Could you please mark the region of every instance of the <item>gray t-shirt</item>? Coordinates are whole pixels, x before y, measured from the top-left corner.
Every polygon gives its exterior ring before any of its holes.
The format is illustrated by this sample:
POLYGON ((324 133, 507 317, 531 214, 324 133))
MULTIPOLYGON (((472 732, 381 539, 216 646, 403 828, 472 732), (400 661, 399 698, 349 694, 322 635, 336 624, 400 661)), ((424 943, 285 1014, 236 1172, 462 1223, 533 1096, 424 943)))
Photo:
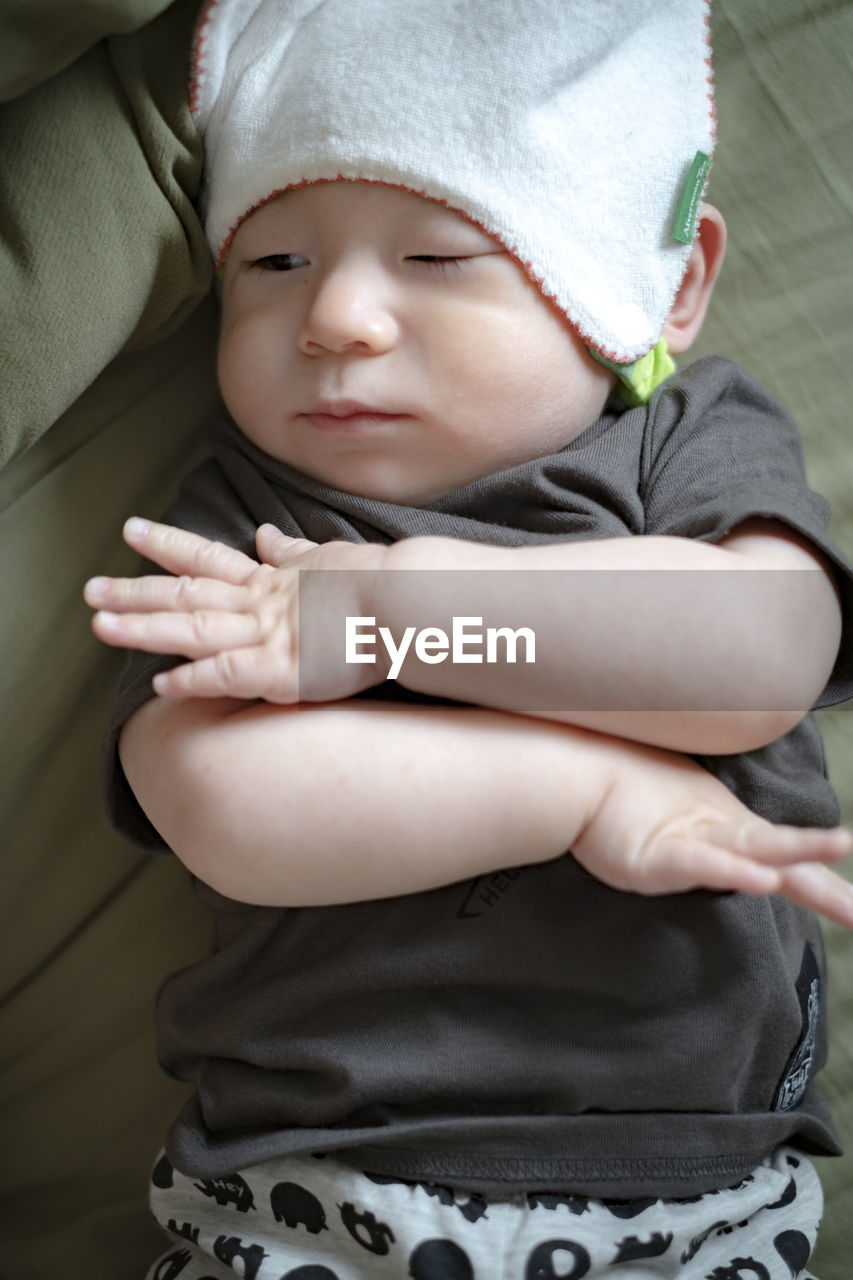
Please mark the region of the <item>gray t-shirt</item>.
MULTIPOLYGON (((608 1197, 689 1195, 733 1183, 783 1140, 823 1153, 838 1152, 837 1140, 814 1078, 826 1055, 824 954, 816 919, 784 900, 705 892, 650 898, 610 890, 567 855, 557 861, 500 872, 418 895, 324 908, 272 909, 235 903, 198 884, 216 919, 213 953, 165 982, 158 999, 159 1056, 166 1068, 198 1089, 169 1134, 167 1149, 175 1165, 196 1176, 215 1176, 277 1155, 332 1152, 374 1174, 443 1182, 480 1191, 559 1190, 608 1197)), ((840 657, 819 706, 853 694, 853 572, 828 535, 829 507, 805 482, 799 437, 788 415, 737 365, 711 357, 675 375, 645 408, 605 413, 565 449, 466 486, 422 508, 408 508, 340 493, 269 458, 224 422, 213 433, 213 457, 188 477, 168 520, 253 553, 255 529, 267 520, 293 536, 389 542, 405 536, 436 534, 506 546, 657 533, 716 542, 749 516, 773 516, 809 537, 835 564, 845 621, 840 657)), ((757 752, 700 759, 754 810, 773 821, 832 826, 839 816, 812 716, 757 752)), ((117 828, 145 846, 164 847, 124 780, 114 747, 123 722, 150 694, 151 675, 176 660, 133 654, 121 684, 105 755, 107 802, 117 828)), ((391 683, 367 696, 414 697, 391 683)))

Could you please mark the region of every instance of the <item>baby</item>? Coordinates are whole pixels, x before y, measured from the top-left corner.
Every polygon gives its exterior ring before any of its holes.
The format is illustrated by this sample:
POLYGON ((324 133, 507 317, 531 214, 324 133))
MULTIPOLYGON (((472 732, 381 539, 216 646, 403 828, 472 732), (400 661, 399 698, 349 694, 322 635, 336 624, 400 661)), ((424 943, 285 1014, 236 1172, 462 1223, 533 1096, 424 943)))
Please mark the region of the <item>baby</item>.
POLYGON ((848 852, 809 708, 850 696, 849 568, 827 534, 827 506, 805 487, 796 431, 783 411, 738 367, 712 358, 673 375, 665 351, 686 351, 700 327, 725 249, 721 215, 700 201, 713 139, 702 4, 568 3, 229 0, 206 9, 199 34, 193 105, 207 148, 206 226, 223 271, 219 380, 230 418, 213 432, 214 458, 188 478, 167 525, 130 521, 127 540, 167 574, 87 584, 99 637, 137 651, 118 694, 109 767, 112 814, 128 835, 179 854, 218 916, 215 954, 165 983, 158 1006, 161 1060, 198 1086, 151 1178, 156 1216, 182 1239, 148 1274, 202 1276, 313 1277, 737 1276, 737 1259, 768 1280, 804 1273, 820 1216, 820 1186, 804 1151, 838 1150, 814 1076, 825 1055, 822 949, 812 910, 853 925, 853 892, 824 865, 848 852), (498 628, 521 620, 537 641, 534 663, 436 660, 458 617, 498 628), (399 663, 346 660, 344 620, 381 628, 399 653, 405 632, 426 638, 399 663))

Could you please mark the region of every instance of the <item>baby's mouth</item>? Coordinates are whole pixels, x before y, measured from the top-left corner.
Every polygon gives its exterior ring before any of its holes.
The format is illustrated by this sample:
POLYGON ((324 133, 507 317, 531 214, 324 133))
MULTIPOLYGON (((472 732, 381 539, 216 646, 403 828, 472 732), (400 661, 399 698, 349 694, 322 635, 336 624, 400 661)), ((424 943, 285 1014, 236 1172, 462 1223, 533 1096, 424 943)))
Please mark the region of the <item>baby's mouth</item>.
POLYGON ((354 433, 373 430, 410 416, 408 413, 351 400, 322 400, 316 402, 300 416, 316 429, 322 431, 344 433, 354 433))

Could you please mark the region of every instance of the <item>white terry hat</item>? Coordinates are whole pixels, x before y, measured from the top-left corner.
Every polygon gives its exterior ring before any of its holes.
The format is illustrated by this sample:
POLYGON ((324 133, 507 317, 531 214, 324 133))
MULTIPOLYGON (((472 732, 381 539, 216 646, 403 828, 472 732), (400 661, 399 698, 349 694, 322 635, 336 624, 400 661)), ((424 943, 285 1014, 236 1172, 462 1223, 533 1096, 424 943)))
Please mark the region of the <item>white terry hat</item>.
POLYGON ((655 347, 683 276, 715 137, 708 24, 709 0, 208 0, 196 32, 191 108, 207 149, 202 204, 212 254, 224 261, 234 231, 247 214, 270 197, 298 184, 343 178, 383 182, 435 199, 466 215, 504 244, 594 351, 619 364, 634 361, 655 347), (683 222, 680 241, 672 237, 677 213, 683 222))

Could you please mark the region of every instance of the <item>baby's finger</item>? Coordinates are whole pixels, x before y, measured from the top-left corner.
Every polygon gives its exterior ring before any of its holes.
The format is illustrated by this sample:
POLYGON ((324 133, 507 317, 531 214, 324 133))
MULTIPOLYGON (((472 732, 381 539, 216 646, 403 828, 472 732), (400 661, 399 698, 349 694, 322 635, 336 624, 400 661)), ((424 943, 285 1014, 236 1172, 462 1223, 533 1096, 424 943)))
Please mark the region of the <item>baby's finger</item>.
POLYGON ((777 825, 754 818, 747 822, 736 824, 718 824, 705 833, 709 843, 726 848, 755 861, 782 868, 808 862, 837 862, 848 856, 853 848, 853 833, 845 828, 808 828, 781 824, 777 825))
POLYGON ((200 609, 239 612, 249 603, 245 588, 213 579, 182 576, 151 575, 137 578, 95 577, 84 585, 84 598, 91 607, 119 613, 146 613, 158 611, 191 612, 200 609))
POLYGON ((306 539, 291 537, 284 534, 271 524, 262 524, 256 533, 256 544, 259 557, 265 564, 278 568, 284 565, 315 548, 318 544, 306 539))
POLYGON ((192 613, 118 613, 102 610, 93 615, 92 628, 101 641, 113 646, 140 650, 151 653, 178 654, 191 659, 204 658, 221 651, 253 644, 261 638, 261 623, 255 614, 198 610, 192 613))
POLYGON ((191 697, 209 698, 228 696, 245 700, 262 698, 284 704, 298 702, 298 681, 297 668, 294 662, 292 673, 282 673, 281 664, 277 667, 274 690, 270 686, 269 656, 261 646, 219 652, 213 656, 173 668, 154 677, 152 686, 158 695, 166 697, 191 697))
POLYGON ((168 525, 133 517, 124 524, 123 536, 129 546, 170 573, 211 578, 239 585, 258 568, 258 562, 232 547, 168 525))
POLYGON ((779 893, 798 905, 815 912, 846 928, 853 928, 853 886, 836 873, 821 865, 806 864, 787 868, 782 872, 779 893))
POLYGON ((777 892, 782 874, 775 868, 761 865, 715 844, 698 839, 674 838, 661 844, 654 851, 654 865, 644 873, 645 891, 666 893, 702 889, 760 895, 777 892))

